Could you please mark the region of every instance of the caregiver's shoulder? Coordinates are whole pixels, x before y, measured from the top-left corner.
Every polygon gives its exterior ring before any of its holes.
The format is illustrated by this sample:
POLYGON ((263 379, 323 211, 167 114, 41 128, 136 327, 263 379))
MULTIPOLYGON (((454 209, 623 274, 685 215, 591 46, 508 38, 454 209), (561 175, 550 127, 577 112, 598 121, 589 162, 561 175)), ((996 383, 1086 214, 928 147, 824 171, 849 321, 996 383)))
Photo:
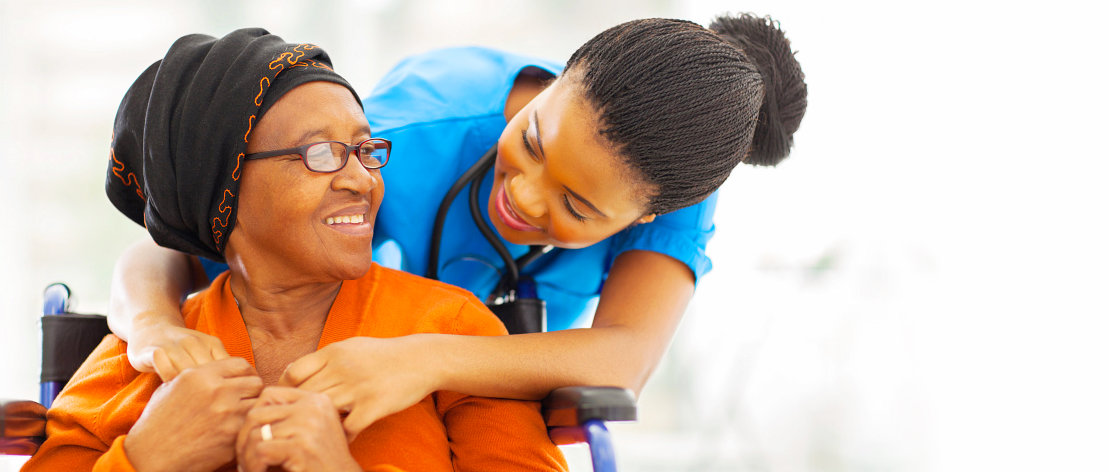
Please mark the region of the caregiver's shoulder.
POLYGON ((485 47, 469 46, 433 50, 405 58, 387 73, 364 100, 364 106, 375 130, 438 120, 464 118, 503 113, 504 101, 516 75, 523 67, 536 66, 557 74, 562 67, 559 63, 485 47))

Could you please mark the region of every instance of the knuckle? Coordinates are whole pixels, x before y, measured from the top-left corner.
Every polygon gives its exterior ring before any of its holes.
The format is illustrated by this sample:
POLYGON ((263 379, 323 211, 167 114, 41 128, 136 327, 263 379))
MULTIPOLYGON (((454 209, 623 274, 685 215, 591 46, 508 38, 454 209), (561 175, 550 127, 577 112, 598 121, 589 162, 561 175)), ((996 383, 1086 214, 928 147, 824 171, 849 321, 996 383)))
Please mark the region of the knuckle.
POLYGON ((253 424, 261 423, 265 417, 263 412, 256 408, 247 412, 245 416, 247 421, 253 424))
POLYGON ((203 375, 202 372, 195 369, 187 369, 178 373, 176 377, 177 382, 186 386, 193 387, 197 386, 202 380, 203 375))
POLYGON ((247 360, 240 357, 229 357, 226 361, 229 365, 231 367, 237 371, 243 372, 248 371, 252 368, 250 364, 247 360))
POLYGON ((179 344, 182 349, 180 351, 187 351, 193 348, 199 347, 199 343, 197 339, 191 335, 180 340, 179 344))
POLYGON ((298 383, 303 380, 302 365, 295 362, 287 367, 283 373, 284 376, 293 382, 298 383))
POLYGON ((305 420, 306 426, 309 431, 316 431, 316 432, 324 430, 325 422, 323 417, 319 415, 311 415, 305 420))
POLYGON ((311 393, 305 400, 308 405, 318 411, 323 411, 334 410, 335 407, 331 399, 326 394, 320 393, 311 393))
POLYGON ((210 403, 211 407, 210 411, 222 418, 228 418, 236 415, 236 409, 227 401, 220 399, 221 400, 214 401, 210 403))
POLYGON ((238 430, 235 426, 235 422, 231 421, 221 421, 219 425, 216 429, 217 434, 219 438, 225 439, 234 438, 237 434, 238 430))
POLYGON ((174 346, 174 347, 163 350, 164 356, 164 361, 170 364, 170 366, 177 365, 189 365, 188 356, 180 346, 174 346))
POLYGON ((275 388, 271 386, 263 388, 259 396, 259 400, 272 400, 277 394, 275 388))
POLYGON ((264 447, 268 445, 262 444, 257 450, 256 454, 260 460, 260 462, 267 464, 280 464, 282 461, 281 451, 273 447, 264 447))
POLYGON ((222 384, 219 378, 209 369, 205 369, 197 367, 188 369, 184 372, 194 372, 194 381, 202 388, 207 391, 212 392, 216 391, 222 384))
POLYGON ((234 393, 237 398, 246 398, 255 397, 262 391, 264 387, 261 380, 256 377, 252 377, 241 383, 237 383, 235 387, 233 387, 234 393))

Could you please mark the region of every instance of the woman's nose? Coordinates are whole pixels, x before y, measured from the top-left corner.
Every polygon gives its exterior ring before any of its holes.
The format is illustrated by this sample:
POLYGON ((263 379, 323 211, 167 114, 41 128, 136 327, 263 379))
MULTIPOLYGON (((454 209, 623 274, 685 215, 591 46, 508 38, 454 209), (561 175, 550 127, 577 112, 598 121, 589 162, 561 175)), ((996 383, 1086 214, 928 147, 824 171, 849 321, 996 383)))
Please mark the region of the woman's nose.
POLYGON ((345 190, 360 195, 367 194, 382 184, 380 171, 367 169, 362 164, 356 155, 349 155, 344 167, 335 173, 336 175, 332 182, 332 186, 334 190, 345 190))
POLYGON ((511 193, 512 201, 515 205, 517 210, 524 216, 534 219, 543 218, 546 214, 546 205, 538 186, 526 178, 523 174, 515 176, 509 183, 508 190, 511 193))

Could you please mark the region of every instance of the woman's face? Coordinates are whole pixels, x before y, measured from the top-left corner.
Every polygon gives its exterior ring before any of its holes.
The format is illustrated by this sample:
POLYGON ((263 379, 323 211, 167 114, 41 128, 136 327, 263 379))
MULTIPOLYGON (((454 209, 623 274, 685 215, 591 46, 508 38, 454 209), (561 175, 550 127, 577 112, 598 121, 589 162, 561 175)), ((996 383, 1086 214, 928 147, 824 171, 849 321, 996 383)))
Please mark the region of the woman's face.
MULTIPOLYGON (((371 263, 371 244, 375 218, 384 194, 384 187, 379 171, 365 169, 355 156, 348 156, 345 167, 333 173, 317 173, 308 170, 297 154, 244 162, 236 224, 229 240, 229 250, 241 257, 248 272, 254 267, 268 271, 283 270, 304 279, 326 281, 355 279, 365 274, 371 263)), ((289 148, 320 141, 360 142, 371 137, 369 125, 357 101, 348 88, 329 82, 310 82, 293 89, 280 98, 254 127, 247 146, 247 153, 289 148)))
POLYGON ((500 234, 508 241, 516 244, 547 245, 569 248, 585 247, 597 243, 634 223, 652 221, 655 215, 644 215, 645 197, 651 192, 616 152, 600 137, 597 114, 578 92, 572 79, 561 77, 524 107, 511 119, 499 140, 493 187, 489 202, 489 217, 500 234))

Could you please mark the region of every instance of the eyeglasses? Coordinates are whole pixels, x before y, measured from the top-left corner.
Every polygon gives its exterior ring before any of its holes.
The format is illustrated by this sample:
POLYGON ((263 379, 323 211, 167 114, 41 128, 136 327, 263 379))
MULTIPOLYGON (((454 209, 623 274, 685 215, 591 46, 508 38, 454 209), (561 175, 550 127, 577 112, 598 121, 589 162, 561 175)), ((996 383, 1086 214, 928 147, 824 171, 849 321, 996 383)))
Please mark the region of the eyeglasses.
POLYGON ((350 154, 354 152, 363 166, 367 169, 379 169, 385 166, 389 159, 391 148, 391 141, 381 138, 371 138, 357 144, 351 145, 336 141, 325 141, 307 144, 299 147, 247 154, 243 159, 252 160, 294 154, 299 155, 305 166, 311 171, 321 173, 330 173, 338 171, 344 167, 350 154))

